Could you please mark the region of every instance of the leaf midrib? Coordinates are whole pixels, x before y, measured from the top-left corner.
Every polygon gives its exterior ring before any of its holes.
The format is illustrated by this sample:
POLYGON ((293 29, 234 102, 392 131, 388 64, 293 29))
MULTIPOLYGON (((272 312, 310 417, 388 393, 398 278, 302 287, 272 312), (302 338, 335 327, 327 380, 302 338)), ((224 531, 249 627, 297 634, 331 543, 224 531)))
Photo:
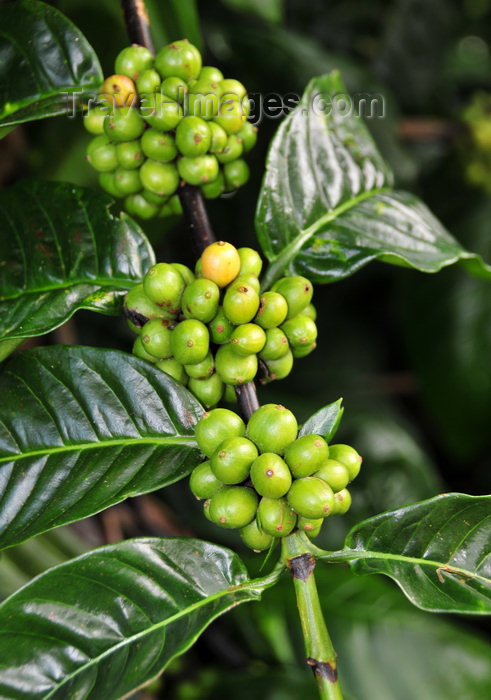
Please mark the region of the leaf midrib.
POLYGON ((0 456, 0 465, 3 464, 30 458, 70 452, 81 452, 93 449, 103 449, 118 446, 141 445, 176 445, 185 444, 198 448, 195 439, 191 436, 181 436, 179 437, 147 437, 116 439, 112 439, 94 442, 78 443, 29 451, 5 456, 0 456))
POLYGON ((0 296, 0 303, 15 300, 31 294, 40 294, 53 291, 61 291, 84 284, 118 289, 118 285, 115 282, 127 283, 128 286, 138 284, 138 279, 112 277, 110 280, 98 278, 83 278, 75 280, 69 283, 63 283, 36 288, 27 287, 14 294, 7 296, 0 296))

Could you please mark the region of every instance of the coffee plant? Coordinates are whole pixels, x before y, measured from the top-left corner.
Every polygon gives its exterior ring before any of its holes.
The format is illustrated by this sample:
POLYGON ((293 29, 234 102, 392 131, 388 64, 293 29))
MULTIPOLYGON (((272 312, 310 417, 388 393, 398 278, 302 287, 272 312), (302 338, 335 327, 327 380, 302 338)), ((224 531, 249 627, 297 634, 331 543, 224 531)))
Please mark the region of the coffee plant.
MULTIPOLYGON (((450 426, 452 453, 472 464, 486 440, 488 417, 476 385, 491 390, 484 370, 473 385, 448 366, 448 338, 434 317, 438 293, 427 289, 421 275, 455 266, 453 281, 489 298, 490 265, 455 239, 416 194, 396 188, 390 161, 405 161, 393 133, 393 114, 386 115, 380 149, 360 115, 331 107, 348 92, 333 56, 279 27, 279 3, 225 2, 221 12, 211 10, 205 51, 194 2, 155 3, 129 0, 92 6, 105 33, 98 54, 74 22, 81 6, 28 0, 0 3, 0 139, 15 148, 17 134, 50 133, 52 151, 59 133, 83 144, 66 157, 65 168, 93 186, 74 185, 45 161, 36 171, 39 145, 33 145, 30 178, 13 171, 0 195, 0 599, 0 699, 149 697, 184 698, 233 697, 355 699, 416 698, 482 700, 490 695, 489 646, 479 631, 434 619, 420 611, 480 616, 491 613, 491 496, 446 492, 401 418, 394 418, 384 402, 347 401, 346 432, 337 436, 344 408, 331 387, 363 381, 357 358, 365 364, 373 349, 365 330, 378 322, 367 293, 357 287, 357 332, 343 310, 342 285, 324 286, 352 276, 374 260, 379 279, 390 266, 404 279, 408 348, 423 348, 421 375, 438 386, 436 402, 450 426), (311 78, 297 104, 286 111, 270 140, 271 123, 254 124, 254 100, 244 84, 261 74, 267 54, 269 71, 311 78), (215 624, 224 661, 196 670, 197 653, 211 623, 229 611, 230 626, 215 624), (244 234, 242 198, 249 177, 260 186, 255 216, 256 240, 244 234), (296 606, 300 619, 304 657, 316 682, 296 671, 296 606), (228 663, 241 642, 255 662, 228 663), (73 334, 75 313, 89 345, 81 345, 73 334), (215 62, 237 66, 237 73, 203 63, 208 53, 215 62), (247 8, 257 16, 243 27, 236 21, 247 8), (265 166, 254 151, 269 142, 265 166), (293 384, 296 371, 304 371, 300 385, 293 384)), ((471 137, 475 151, 489 149, 489 96, 476 95, 462 111, 460 157, 475 187, 490 182, 465 145, 471 137)), ((475 318, 461 308, 465 338, 475 318)))

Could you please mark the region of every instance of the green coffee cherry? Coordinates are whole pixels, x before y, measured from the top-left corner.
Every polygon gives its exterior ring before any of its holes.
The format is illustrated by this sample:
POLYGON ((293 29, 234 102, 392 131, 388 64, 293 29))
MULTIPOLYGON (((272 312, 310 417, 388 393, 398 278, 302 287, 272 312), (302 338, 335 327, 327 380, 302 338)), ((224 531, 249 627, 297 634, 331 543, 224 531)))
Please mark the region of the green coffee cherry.
POLYGON ((199 75, 198 80, 219 83, 224 79, 223 73, 217 68, 213 66, 203 66, 199 75))
POLYGON ((198 117, 194 116, 186 116, 180 122, 176 130, 176 145, 182 155, 192 157, 202 155, 208 151, 211 141, 211 132, 206 122, 198 117))
POLYGON ((310 346, 316 341, 317 335, 317 328, 315 322, 307 316, 302 315, 298 315, 286 321, 281 327, 288 339, 289 343, 292 348, 296 348, 310 346))
POLYGON ((260 305, 255 320, 255 322, 265 329, 271 329, 279 326, 286 318, 288 311, 287 303, 284 297, 279 293, 272 291, 268 291, 261 295, 260 300, 260 305))
POLYGON ((315 538, 320 532, 320 530, 324 521, 324 518, 312 519, 314 518, 306 518, 300 515, 297 520, 297 529, 305 532, 309 538, 315 538))
POLYGON ((129 141, 139 138, 145 129, 145 124, 138 110, 132 107, 114 109, 104 122, 104 130, 106 134, 111 140, 120 142, 129 141))
POLYGON ((280 279, 273 287, 274 291, 278 292, 285 297, 288 307, 287 319, 297 316, 310 304, 313 293, 313 288, 311 283, 307 278, 300 276, 293 276, 280 279))
POLYGON ((97 170, 100 172, 109 172, 115 170, 118 166, 118 161, 115 146, 109 142, 107 135, 101 135, 92 139, 87 148, 86 160, 97 170))
POLYGON ((159 318, 150 320, 143 326, 141 334, 141 339, 143 346, 148 353, 153 356, 160 359, 165 359, 172 356, 171 345, 170 341, 171 337, 171 331, 169 327, 170 321, 159 318))
POLYGON ((262 259, 257 251, 248 247, 242 247, 237 249, 240 260, 240 268, 239 275, 252 275, 259 278, 262 268, 262 259))
POLYGON ((123 142, 116 144, 116 153, 119 165, 127 170, 138 169, 144 160, 143 152, 140 146, 140 142, 136 140, 136 141, 123 142))
POLYGON ((176 191, 179 184, 179 177, 177 169, 173 163, 164 163, 153 160, 147 160, 142 166, 140 170, 140 176, 143 187, 156 194, 168 196, 172 195, 176 191))
POLYGON ((132 353, 137 357, 144 360, 154 363, 158 362, 158 358, 148 353, 145 349, 142 343, 140 335, 135 340, 132 349, 132 353))
POLYGON ((286 378, 292 370, 294 361, 292 352, 289 349, 283 356, 276 360, 270 360, 265 362, 268 370, 268 377, 263 381, 265 382, 279 380, 286 378))
POLYGON ((154 59, 152 54, 147 48, 135 44, 125 48, 117 55, 115 62, 115 73, 125 75, 135 81, 142 72, 152 67, 154 59))
POLYGON ((100 172, 98 178, 99 183, 102 188, 112 196, 118 198, 122 196, 117 186, 114 175, 114 172, 100 172))
MULTIPOLYGON (((174 194, 176 195, 171 196, 168 202, 168 205, 173 215, 182 215, 183 213, 182 205, 178 194, 174 194)), ((192 274, 191 270, 189 270, 189 273, 192 274)), ((193 280, 189 280, 187 283, 193 280)))
POLYGON ((250 488, 238 486, 229 486, 222 489, 212 496, 210 504, 210 516, 213 522, 222 527, 229 529, 235 529, 244 527, 252 521, 256 515, 258 499, 254 491, 250 488))
POLYGON ((141 140, 141 147, 144 154, 149 158, 155 161, 166 163, 174 160, 178 152, 174 138, 168 133, 163 133, 157 129, 149 128, 143 134, 141 140))
POLYGON ((211 499, 207 499, 207 500, 203 502, 203 513, 207 519, 207 521, 208 519, 211 523, 212 521, 209 510, 211 501, 211 499))
POLYGON ((190 490, 197 499, 207 499, 212 497, 215 493, 221 489, 224 484, 216 478, 211 469, 209 460, 195 467, 191 474, 189 482, 190 490))
POLYGON ((246 89, 242 83, 235 79, 222 79, 220 85, 222 93, 225 98, 235 97, 241 99, 247 95, 246 89))
POLYGON ((227 317, 224 312, 223 307, 219 307, 215 316, 209 325, 209 328, 212 342, 219 344, 223 344, 229 341, 234 330, 234 326, 227 317))
POLYGON ((218 163, 214 155, 208 154, 194 157, 182 157, 178 160, 177 165, 180 177, 185 180, 188 184, 195 185, 201 185, 214 180, 218 177, 219 169, 218 163))
POLYGON ((216 315, 218 308, 220 293, 218 286, 212 281, 207 279, 197 279, 188 285, 185 289, 182 298, 181 304, 183 313, 186 318, 194 318, 206 323, 210 322, 216 315))
POLYGON ((165 195, 161 195, 150 191, 145 189, 143 189, 141 193, 145 200, 153 204, 161 207, 167 203, 169 199, 169 197, 165 195))
POLYGON ((202 64, 201 55, 198 49, 185 39, 184 40, 176 41, 161 49, 155 59, 155 65, 162 78, 175 77, 181 78, 187 82, 198 77, 200 73, 202 64))
POLYGON ((161 86, 161 78, 158 72, 154 68, 149 68, 141 72, 141 73, 136 80, 136 85, 139 96, 145 97, 155 92, 161 86))
POLYGON ((237 484, 242 482, 248 478, 251 466, 258 455, 257 447, 251 441, 244 437, 233 437, 225 440, 219 445, 213 454, 210 461, 210 466, 215 476, 226 484, 237 484))
POLYGON ((143 281, 143 288, 147 296, 156 303, 165 307, 173 314, 178 311, 182 294, 185 286, 181 275, 171 264, 165 263, 157 263, 148 270, 143 281))
POLYGON ((207 457, 211 457, 219 445, 228 438, 237 437, 241 437, 245 435, 245 426, 241 418, 235 413, 227 409, 218 408, 203 414, 203 416, 196 426, 195 432, 195 436, 198 446, 207 457))
POLYGON ((234 350, 231 345, 222 345, 217 351, 215 360, 216 366, 216 370, 224 382, 231 385, 240 385, 252 381, 257 373, 258 365, 257 356, 254 354, 243 356, 238 355, 234 350))
POLYGON ((255 145, 257 140, 257 136, 258 128, 250 123, 251 122, 246 121, 241 129, 237 135, 242 139, 243 151, 244 153, 248 153, 255 145))
POLYGON ((330 458, 339 461, 348 469, 350 479, 350 482, 354 480, 359 473, 362 461, 362 457, 350 446, 342 444, 331 445, 329 453, 330 458))
POLYGON ((230 385, 225 385, 224 400, 230 403, 237 403, 237 398, 235 390, 235 387, 230 385))
POLYGON ((175 129, 183 117, 183 111, 181 106, 174 100, 157 92, 142 100, 141 111, 143 119, 152 127, 165 132, 175 129))
POLYGON ((214 118, 215 122, 219 124, 229 135, 238 133, 242 128, 247 118, 247 106, 237 99, 222 99, 220 103, 218 114, 214 118))
POLYGON ((300 478, 313 475, 328 459, 329 455, 329 448, 326 442, 320 435, 310 434, 299 437, 285 448, 284 458, 295 478, 300 478))
POLYGON ((185 365, 185 369, 189 377, 200 380, 208 379, 214 372, 214 359, 212 354, 208 353, 206 357, 200 362, 193 364, 185 365))
POLYGON ((221 153, 225 147, 227 143, 227 134, 223 128, 219 126, 215 121, 209 121, 208 126, 210 131, 211 139, 209 149, 210 153, 216 154, 221 153))
POLYGON ((171 343, 172 353, 177 360, 184 365, 193 364, 200 362, 205 359, 209 351, 209 333, 207 327, 199 321, 194 319, 188 319, 178 324, 172 332, 171 339, 171 343))
POLYGON ((85 129, 92 134, 96 135, 100 135, 104 134, 104 121, 109 113, 108 105, 102 105, 90 106, 87 113, 83 116, 83 121, 85 129))
POLYGON ((179 272, 183 279, 185 284, 188 285, 192 283, 195 279, 194 275, 190 268, 185 265, 178 263, 171 263, 171 266, 178 272, 179 272))
POLYGON ((188 388, 205 407, 208 408, 214 407, 220 400, 224 392, 224 385, 222 380, 218 374, 213 374, 207 378, 201 379, 190 378, 188 382, 188 388))
POLYGON ((313 304, 310 303, 309 305, 302 310, 302 315, 308 316, 310 318, 315 322, 317 318, 317 313, 316 309, 313 304))
POLYGON ((270 547, 273 540, 271 536, 261 530, 258 525, 256 518, 251 523, 240 529, 239 533, 245 545, 256 552, 264 551, 270 547))
POLYGON ((332 513, 332 515, 343 515, 349 510, 352 501, 350 492, 346 488, 334 494, 334 503, 332 513))
POLYGON ((139 284, 134 287, 126 294, 124 302, 124 308, 125 316, 133 322, 137 326, 141 328, 149 319, 158 318, 164 318, 171 319, 172 317, 166 310, 159 306, 146 295, 143 288, 143 284, 139 284))
POLYGON ((186 102, 187 106, 186 113, 208 121, 218 114, 220 103, 220 90, 218 84, 211 82, 198 80, 193 84, 189 86, 186 102))
POLYGON ((299 515, 308 518, 318 518, 327 517, 331 513, 334 502, 334 495, 331 488, 322 480, 316 477, 310 476, 294 480, 287 496, 288 503, 295 511, 299 515))
POLYGON ((121 196, 125 196, 131 194, 135 194, 141 190, 142 186, 138 170, 129 170, 122 168, 117 168, 114 174, 114 181, 117 188, 121 193, 121 196))
POLYGON ((264 497, 260 501, 257 510, 257 518, 258 524, 262 531, 271 536, 277 538, 284 537, 291 533, 295 526, 297 519, 296 515, 292 510, 285 499, 275 499, 264 497))
POLYGON ((177 77, 168 77, 161 83, 161 90, 163 94, 179 104, 183 104, 188 88, 186 81, 177 77))
POLYGON ((169 358, 167 359, 161 360, 156 363, 156 367, 157 367, 177 381, 179 384, 186 385, 188 378, 183 366, 183 365, 173 358, 169 358))
POLYGON ((289 469, 287 465, 281 457, 274 453, 262 453, 253 463, 250 470, 250 476, 255 489, 260 495, 270 498, 279 498, 286 495, 290 488, 292 483, 292 477, 289 469))
POLYGON ((226 187, 230 189, 237 189, 239 188, 248 182, 250 174, 249 165, 242 159, 238 158, 230 162, 225 162, 223 170, 226 187))
POLYGON ((245 356, 252 354, 256 354, 264 347, 266 336, 264 331, 260 326, 250 323, 237 326, 232 334, 230 341, 232 349, 240 355, 245 356))
POLYGON ((261 453, 266 452, 273 452, 281 455, 287 446, 297 438, 298 426, 297 421, 293 413, 280 404, 265 404, 255 411, 249 420, 247 428, 247 437, 255 443, 261 453))
POLYGON ((224 147, 217 155, 217 160, 222 164, 228 163, 238 158, 242 155, 243 150, 242 141, 237 135, 230 135, 227 139, 227 141, 224 147))
POLYGON ((247 323, 253 319, 259 307, 259 297, 257 292, 252 287, 233 283, 227 288, 223 302, 223 309, 228 319, 235 324, 243 324, 247 323))
POLYGON ((292 354, 295 359, 304 357, 308 355, 315 350, 317 346, 316 341, 314 343, 307 345, 292 348, 292 354))
POLYGON ((225 183, 223 174, 220 170, 216 179, 211 182, 206 183, 201 185, 200 189, 204 196, 208 199, 215 199, 219 197, 224 191, 225 187, 225 183))
POLYGON ((241 274, 241 272, 235 280, 234 279, 234 284, 250 287, 252 287, 259 295, 260 291, 260 284, 259 279, 255 276, 251 274, 241 274))
POLYGON ((334 493, 338 492, 346 488, 350 480, 350 476, 347 467, 337 460, 331 459, 327 459, 319 468, 314 475, 324 481, 330 486, 334 493))
POLYGON ((267 329, 265 333, 265 343, 263 348, 259 354, 259 357, 265 361, 278 360, 289 352, 289 345, 286 336, 281 329, 277 328, 267 329))
POLYGON ((130 195, 125 198, 124 203, 125 210, 130 214, 146 220, 153 218, 159 213, 159 207, 154 204, 149 202, 144 198, 140 192, 136 194, 130 195))

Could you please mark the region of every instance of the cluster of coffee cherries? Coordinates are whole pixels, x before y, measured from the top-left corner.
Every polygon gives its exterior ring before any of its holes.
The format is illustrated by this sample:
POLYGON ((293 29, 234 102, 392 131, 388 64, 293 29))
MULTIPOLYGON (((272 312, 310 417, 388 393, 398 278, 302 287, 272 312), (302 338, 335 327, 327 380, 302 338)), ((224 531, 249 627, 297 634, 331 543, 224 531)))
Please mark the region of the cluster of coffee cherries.
POLYGON ((245 87, 236 79, 226 79, 218 68, 202 65, 200 51, 185 39, 162 48, 155 58, 146 47, 135 45, 123 49, 115 60, 115 73, 104 81, 97 104, 90 107, 84 118, 85 128, 96 137, 88 145, 86 159, 99 173, 100 186, 113 196, 125 198, 125 208, 131 214, 145 219, 179 213, 181 209, 176 192, 181 180, 191 185, 199 186, 205 197, 215 198, 246 183, 249 177, 249 167, 242 157, 255 145, 258 129, 247 120, 250 108, 245 87))
POLYGON ((352 500, 347 486, 359 473, 362 459, 351 446, 340 444, 329 446, 321 435, 309 434, 298 437, 298 425, 294 414, 282 405, 266 404, 255 410, 246 426, 237 414, 227 409, 217 408, 204 414, 196 427, 196 439, 199 447, 208 459, 193 470, 190 479, 190 489, 198 499, 204 499, 204 512, 207 518, 221 527, 239 530, 244 543, 257 552, 270 547, 275 538, 285 537, 295 530, 302 530, 311 538, 318 536, 325 517, 347 513, 352 500))
POLYGON ((142 283, 128 293, 125 300, 125 312, 131 327, 138 335, 133 347, 134 354, 150 361, 188 387, 207 408, 213 407, 221 400, 228 388, 227 399, 235 400, 233 387, 254 380, 261 361, 264 371, 263 382, 286 377, 291 370, 295 357, 303 357, 315 349, 317 333, 314 308, 311 303, 313 289, 309 280, 299 276, 286 277, 279 280, 272 291, 260 292, 259 279, 262 263, 259 253, 250 248, 236 248, 228 242, 219 241, 207 247, 196 265, 195 274, 184 265, 173 263, 158 263, 149 269, 142 283))

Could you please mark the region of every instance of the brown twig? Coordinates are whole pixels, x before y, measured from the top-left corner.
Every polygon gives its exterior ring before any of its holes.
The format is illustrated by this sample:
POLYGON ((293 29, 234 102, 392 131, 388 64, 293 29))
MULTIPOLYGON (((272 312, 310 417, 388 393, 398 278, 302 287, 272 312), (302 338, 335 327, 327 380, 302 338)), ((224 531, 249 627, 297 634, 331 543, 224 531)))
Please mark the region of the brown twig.
POLYGON ((146 47, 155 55, 155 51, 150 32, 149 19, 144 0, 121 0, 121 4, 128 35, 131 42, 146 47))

